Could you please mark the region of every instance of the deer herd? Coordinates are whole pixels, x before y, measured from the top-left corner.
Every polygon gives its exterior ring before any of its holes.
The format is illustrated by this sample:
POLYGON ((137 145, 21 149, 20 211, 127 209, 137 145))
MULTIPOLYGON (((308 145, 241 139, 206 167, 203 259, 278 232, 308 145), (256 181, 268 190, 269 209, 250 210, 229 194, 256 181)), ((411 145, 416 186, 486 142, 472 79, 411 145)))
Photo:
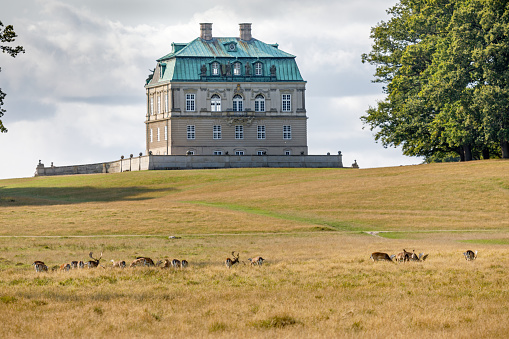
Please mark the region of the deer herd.
MULTIPOLYGON (((167 259, 154 262, 150 257, 138 257, 128 266, 131 268, 142 266, 147 267, 160 267, 163 269, 173 268, 178 269, 183 269, 189 266, 188 261, 184 259, 180 260, 176 259, 171 260, 167 259)), ((99 263, 102 258, 103 253, 97 258, 93 258, 93 252, 89 252, 89 256, 92 260, 87 262, 79 261, 73 261, 59 265, 56 265, 51 268, 52 271, 68 271, 72 269, 95 268, 100 267, 107 268, 99 263)), ((238 251, 236 256, 234 251, 232 254, 232 258, 227 258, 225 262, 226 266, 230 268, 234 265, 240 262, 239 259, 240 255, 238 251)), ((42 261, 37 260, 31 265, 35 267, 36 272, 48 272, 48 266, 42 261)), ((251 266, 262 266, 265 259, 260 256, 252 258, 248 258, 251 266)), ((127 264, 126 261, 119 261, 111 260, 111 268, 126 268, 127 264)))
MULTIPOLYGON (((423 252, 417 255, 414 250, 410 252, 403 249, 403 252, 391 255, 383 252, 373 252, 370 257, 373 261, 408 262, 412 261, 421 262, 425 261, 429 255, 423 252)), ((163 269, 175 268, 173 269, 182 269, 188 267, 189 263, 184 259, 180 260, 176 259, 171 260, 167 259, 155 262, 149 257, 138 257, 129 264, 130 268, 141 266, 148 267, 160 267, 163 269)), ((51 270, 55 271, 59 270, 66 271, 73 269, 94 268, 100 267, 105 268, 105 266, 99 264, 103 253, 97 258, 93 258, 93 252, 89 252, 89 256, 92 260, 86 262, 80 261, 71 261, 71 262, 53 266, 51 270)), ((234 265, 240 263, 240 253, 233 251, 231 257, 226 258, 225 263, 226 267, 230 269, 234 265)), ((34 261, 32 265, 35 267, 36 272, 43 272, 48 271, 48 267, 43 261, 34 261)), ((247 258, 251 266, 262 266, 265 260, 260 255, 252 258, 247 258)), ((463 255, 467 261, 472 261, 476 259, 478 251, 467 250, 463 255)), ((127 268, 127 261, 119 261, 111 260, 111 268, 127 268)), ((245 265, 247 263, 241 262, 245 265)))
MULTIPOLYGON (((414 250, 411 252, 409 252, 404 249, 402 250, 404 251, 397 254, 390 255, 386 253, 380 252, 373 252, 370 257, 373 261, 405 262, 414 261, 420 262, 425 261, 430 254, 424 254, 423 252, 417 255, 414 250)), ((467 250, 467 251, 463 253, 467 261, 471 261, 476 259, 478 251, 467 250)))
MULTIPOLYGON (((165 261, 160 260, 155 263, 150 257, 138 257, 128 266, 132 268, 139 266, 169 268, 171 267, 176 268, 185 268, 189 265, 187 260, 183 259, 183 260, 174 259, 171 261, 168 259, 163 260, 165 261)), ((72 269, 95 268, 100 267, 107 268, 99 263, 102 258, 103 253, 97 258, 93 258, 93 252, 89 252, 89 256, 92 260, 87 262, 79 261, 73 261, 59 265, 56 265, 51 268, 52 271, 67 271, 72 269)), ((35 268, 36 272, 43 272, 48 271, 48 266, 42 261, 37 260, 32 264, 35 268)), ((126 268, 127 266, 126 261, 119 261, 111 260, 111 268, 126 268)))

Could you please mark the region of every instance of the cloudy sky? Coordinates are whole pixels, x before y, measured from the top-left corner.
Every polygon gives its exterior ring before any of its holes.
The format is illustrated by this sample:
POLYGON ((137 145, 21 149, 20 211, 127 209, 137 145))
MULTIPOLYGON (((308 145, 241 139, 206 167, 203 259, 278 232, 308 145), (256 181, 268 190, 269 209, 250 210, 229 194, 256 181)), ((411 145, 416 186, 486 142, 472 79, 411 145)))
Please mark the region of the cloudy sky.
POLYGON ((121 156, 145 151, 144 135, 145 101, 144 81, 158 58, 171 52, 171 42, 189 42, 199 36, 199 22, 212 22, 214 36, 235 37, 239 35, 238 23, 251 22, 253 37, 267 43, 279 43, 279 48, 296 56, 301 73, 307 82, 308 145, 310 154, 343 153, 344 166, 350 166, 355 159, 362 168, 418 164, 423 160, 403 156, 400 149, 385 149, 374 141, 373 133, 362 125, 360 118, 368 107, 383 97, 380 85, 371 83, 374 67, 361 63, 360 54, 369 51, 372 42, 369 38, 370 27, 387 18, 386 10, 397 2, 393 0, 316 0, 312 1, 288 0, 226 1, 188 0, 184 1, 162 0, 139 1, 131 0, 19 0, 0 3, 0 20, 5 25, 12 24, 18 36, 15 45, 23 45, 27 52, 14 58, 0 53, 0 88, 7 93, 4 107, 7 111, 2 119, 9 132, 0 135, 0 179, 32 176, 39 159, 47 166, 52 162, 55 166, 91 163, 116 160, 121 156))

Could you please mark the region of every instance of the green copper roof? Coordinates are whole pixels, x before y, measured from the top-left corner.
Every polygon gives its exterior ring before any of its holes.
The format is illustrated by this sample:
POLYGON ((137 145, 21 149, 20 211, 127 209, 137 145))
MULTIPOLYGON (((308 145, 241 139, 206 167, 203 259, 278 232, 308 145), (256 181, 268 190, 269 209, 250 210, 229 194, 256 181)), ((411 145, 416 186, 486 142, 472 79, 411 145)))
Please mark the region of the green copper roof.
POLYGON ((183 81, 259 81, 263 82, 286 81, 304 81, 295 61, 295 56, 278 49, 277 45, 267 44, 255 39, 244 41, 238 38, 214 38, 208 41, 198 38, 187 44, 172 43, 173 51, 157 60, 158 64, 153 75, 147 79, 147 86, 152 86, 162 82, 183 81), (239 62, 241 66, 241 75, 212 75, 211 66, 213 62, 217 62, 224 67, 239 62), (262 75, 254 76, 254 66, 259 61, 262 66, 262 75), (245 69, 248 63, 251 70, 245 69), (275 72, 270 70, 275 65, 275 72), (203 64, 207 68, 204 73, 203 64))

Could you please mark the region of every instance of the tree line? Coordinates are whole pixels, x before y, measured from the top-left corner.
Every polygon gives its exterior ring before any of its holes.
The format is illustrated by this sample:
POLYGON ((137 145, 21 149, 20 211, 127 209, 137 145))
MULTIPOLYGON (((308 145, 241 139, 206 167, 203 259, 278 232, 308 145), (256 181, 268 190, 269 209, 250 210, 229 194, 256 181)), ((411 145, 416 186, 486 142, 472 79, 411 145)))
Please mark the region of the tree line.
POLYGON ((370 36, 374 43, 370 52, 362 55, 362 61, 377 66, 373 81, 384 84, 383 90, 387 97, 368 109, 361 119, 375 133, 375 139, 385 146, 401 146, 404 154, 410 156, 423 156, 428 162, 454 158, 466 161, 476 159, 509 158, 509 1, 499 0, 401 0, 387 11, 390 17, 389 21, 382 21, 372 28, 370 36))

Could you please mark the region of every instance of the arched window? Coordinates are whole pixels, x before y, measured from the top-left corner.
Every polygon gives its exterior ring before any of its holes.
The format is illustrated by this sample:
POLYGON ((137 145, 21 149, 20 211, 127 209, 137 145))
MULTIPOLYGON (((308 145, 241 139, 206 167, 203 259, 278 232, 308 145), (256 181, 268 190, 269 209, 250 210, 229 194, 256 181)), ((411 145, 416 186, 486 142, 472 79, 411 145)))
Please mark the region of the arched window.
POLYGON ((239 95, 238 94, 233 97, 233 111, 237 111, 238 112, 243 111, 243 98, 239 95))
POLYGON ((255 112, 265 112, 265 99, 263 95, 260 94, 255 97, 255 112))
POLYGON ((256 64, 255 62, 255 74, 256 76, 260 76, 263 75, 262 68, 262 64, 261 62, 257 62, 256 64))
POLYGON ((234 66, 233 69, 233 74, 236 76, 240 76, 241 74, 241 63, 237 62, 232 66, 234 66))
POLYGON ((219 71, 219 63, 217 62, 213 62, 211 66, 211 72, 213 76, 216 76, 220 74, 219 71))
POLYGON ((211 98, 211 111, 214 112, 221 112, 221 99, 218 94, 214 94, 211 98))

